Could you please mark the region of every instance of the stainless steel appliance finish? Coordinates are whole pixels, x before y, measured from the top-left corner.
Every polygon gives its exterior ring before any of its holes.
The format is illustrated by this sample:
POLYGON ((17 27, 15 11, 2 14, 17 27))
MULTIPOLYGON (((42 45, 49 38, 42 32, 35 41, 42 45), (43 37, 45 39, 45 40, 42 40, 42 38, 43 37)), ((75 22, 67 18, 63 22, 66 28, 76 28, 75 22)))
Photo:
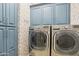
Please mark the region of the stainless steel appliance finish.
POLYGON ((51 55, 54 56, 54 55, 57 56, 66 55, 64 56, 69 55, 79 55, 79 26, 75 26, 71 25, 73 26, 69 25, 55 25, 53 26, 52 27, 52 42, 51 47, 52 47, 51 51, 51 55))
POLYGON ((35 27, 30 27, 29 30, 29 54, 32 56, 46 56, 50 55, 50 26, 33 26, 35 27))

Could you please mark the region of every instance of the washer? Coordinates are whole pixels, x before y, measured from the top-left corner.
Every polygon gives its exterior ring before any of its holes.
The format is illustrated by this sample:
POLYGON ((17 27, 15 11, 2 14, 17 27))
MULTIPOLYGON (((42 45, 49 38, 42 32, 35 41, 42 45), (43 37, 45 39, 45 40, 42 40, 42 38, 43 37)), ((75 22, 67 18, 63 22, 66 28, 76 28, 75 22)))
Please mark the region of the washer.
POLYGON ((52 41, 51 48, 52 46, 51 50, 51 54, 52 56, 56 55, 54 56, 59 56, 64 55, 62 56, 66 55, 64 56, 73 55, 79 55, 79 24, 78 26, 66 25, 53 25, 52 28, 52 41))
POLYGON ((50 54, 50 26, 33 26, 35 27, 30 27, 29 32, 29 52, 30 56, 49 56, 50 54))

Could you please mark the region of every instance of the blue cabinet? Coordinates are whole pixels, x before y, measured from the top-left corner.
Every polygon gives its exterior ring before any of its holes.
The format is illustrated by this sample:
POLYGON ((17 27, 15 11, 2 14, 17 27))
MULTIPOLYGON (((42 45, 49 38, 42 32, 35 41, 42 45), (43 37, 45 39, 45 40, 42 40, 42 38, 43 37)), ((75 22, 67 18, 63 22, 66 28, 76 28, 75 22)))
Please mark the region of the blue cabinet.
POLYGON ((17 53, 16 49, 17 45, 16 46, 17 42, 17 35, 16 28, 12 27, 7 27, 7 52, 8 54, 6 55, 13 55, 13 56, 17 55, 16 51, 17 53), (12 52, 13 52, 13 53, 12 54, 12 52))
POLYGON ((0 5, 0 24, 3 24, 2 15, 2 2, 0 5))
POLYGON ((70 18, 70 4, 66 3, 58 3, 56 4, 42 4, 36 5, 31 7, 31 13, 30 11, 31 15, 31 19, 30 17, 31 21, 30 19, 31 26, 42 25, 57 25, 61 24, 59 25, 64 24, 69 24, 70 20, 69 22, 70 18))
POLYGON ((18 12, 17 4, 13 3, 0 3, 0 25, 9 26, 16 26, 16 22, 18 15, 17 11, 18 12))
POLYGON ((5 27, 0 27, 0 56, 4 56, 2 55, 6 54, 5 47, 4 43, 7 43, 5 41, 6 35, 6 31, 5 27))
POLYGON ((36 8, 31 8, 31 27, 33 25, 34 26, 41 25, 42 21, 41 23, 42 17, 41 8, 39 7, 34 7, 36 8))
POLYGON ((51 25, 52 23, 53 14, 52 10, 53 12, 53 7, 50 5, 46 5, 42 7, 42 19, 43 25, 51 25))
POLYGON ((1 3, 3 4, 0 3, 0 56, 13 56, 17 55, 17 47, 18 49, 17 42, 18 44, 17 39, 18 39, 17 32, 17 25, 16 24, 18 20, 18 16, 17 18, 18 14, 18 4, 10 3, 12 4, 6 3, 8 4, 4 3, 5 4, 1 3))
POLYGON ((5 4, 0 3, 0 25, 6 25, 6 24, 5 21, 6 23, 5 12, 5 4))
POLYGON ((55 12, 54 16, 55 14, 55 19, 53 20, 53 24, 57 24, 55 25, 60 24, 69 24, 69 4, 56 4, 55 7, 55 12))
POLYGON ((17 8, 17 4, 11 3, 10 4, 6 4, 6 16, 7 22, 7 26, 16 26, 16 21, 18 16, 17 13, 18 9, 17 8))
POLYGON ((0 56, 16 56, 17 54, 17 46, 18 48, 17 43, 17 38, 18 40, 16 28, 12 27, 0 27, 0 56))

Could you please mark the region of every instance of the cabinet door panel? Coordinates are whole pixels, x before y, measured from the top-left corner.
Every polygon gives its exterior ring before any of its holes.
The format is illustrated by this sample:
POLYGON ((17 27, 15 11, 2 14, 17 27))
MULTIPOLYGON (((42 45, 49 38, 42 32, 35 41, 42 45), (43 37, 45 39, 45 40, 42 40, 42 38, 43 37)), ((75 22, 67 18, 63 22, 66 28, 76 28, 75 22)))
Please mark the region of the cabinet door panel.
POLYGON ((55 16, 55 21, 54 19, 55 24, 67 24, 68 22, 68 17, 67 12, 68 14, 67 8, 67 4, 58 4, 56 5, 55 16))
POLYGON ((0 3, 0 25, 3 23, 2 18, 2 3, 0 3))
POLYGON ((9 26, 16 26, 16 22, 17 18, 16 20, 17 17, 17 13, 18 15, 17 11, 17 7, 18 9, 17 4, 11 3, 10 4, 6 4, 6 12, 7 24, 9 26))
POLYGON ((4 2, 2 5, 3 11, 2 9, 3 16, 2 14, 3 18, 6 18, 6 13, 5 15, 6 10, 5 12, 6 8, 6 4, 4 2))
POLYGON ((9 24, 11 25, 15 25, 15 18, 14 15, 15 17, 14 11, 15 13, 14 9, 15 11, 15 5, 13 3, 9 5, 10 7, 10 17, 9 24))
POLYGON ((0 25, 5 25, 6 24, 5 21, 6 23, 5 12, 5 4, 0 3, 0 25))
POLYGON ((51 25, 52 20, 52 16, 51 18, 52 15, 51 13, 52 7, 50 6, 46 6, 44 7, 43 8, 43 25, 51 25))
POLYGON ((7 52, 4 52, 4 49, 5 45, 4 47, 5 42, 4 41, 6 36, 5 35, 5 27, 0 27, 0 56, 4 54, 5 53, 7 52))
POLYGON ((9 25, 10 17, 10 4, 7 3, 6 6, 6 15, 7 25, 9 25))
POLYGON ((36 25, 40 25, 41 23, 42 18, 41 17, 41 8, 40 7, 38 8, 31 9, 31 25, 36 26, 36 25))
MULTIPOLYGON (((12 51, 11 50, 13 51, 14 50, 16 50, 17 37, 16 32, 16 28, 9 27, 11 28, 7 28, 7 52, 9 55, 10 53, 9 54, 8 51, 12 51)), ((15 55, 17 52, 15 51, 15 55)))

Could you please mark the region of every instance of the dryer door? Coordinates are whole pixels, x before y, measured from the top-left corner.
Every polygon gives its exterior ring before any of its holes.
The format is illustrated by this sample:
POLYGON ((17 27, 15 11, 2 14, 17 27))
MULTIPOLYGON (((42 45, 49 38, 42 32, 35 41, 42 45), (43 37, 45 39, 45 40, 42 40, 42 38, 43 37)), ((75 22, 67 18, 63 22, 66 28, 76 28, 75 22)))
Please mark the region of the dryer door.
POLYGON ((54 41, 55 39, 54 44, 55 51, 60 52, 58 53, 69 54, 74 54, 78 52, 79 48, 79 37, 77 33, 73 31, 69 30, 65 30, 57 32, 56 33, 54 36, 54 41))
POLYGON ((34 32, 31 37, 31 44, 32 48, 37 49, 38 49, 42 50, 46 48, 47 44, 47 35, 43 32, 39 32, 41 31, 37 32, 34 32))

